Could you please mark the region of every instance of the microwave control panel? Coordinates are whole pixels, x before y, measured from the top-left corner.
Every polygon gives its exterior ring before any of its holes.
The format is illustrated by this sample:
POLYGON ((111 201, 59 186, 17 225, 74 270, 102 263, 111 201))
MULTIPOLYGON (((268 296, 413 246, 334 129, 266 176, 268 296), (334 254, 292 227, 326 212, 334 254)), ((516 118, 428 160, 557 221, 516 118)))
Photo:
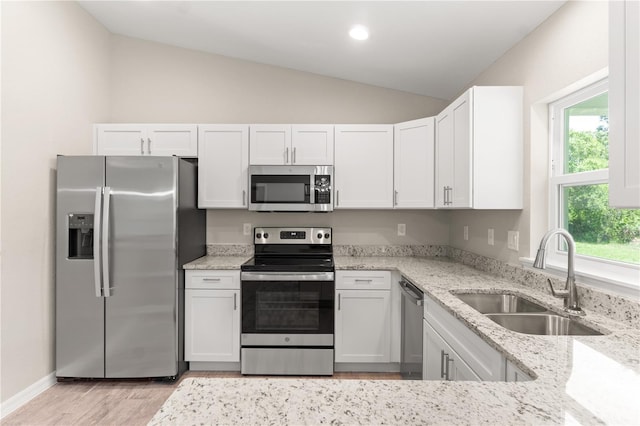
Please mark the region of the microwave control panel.
POLYGON ((330 175, 315 175, 315 204, 331 204, 331 179, 330 175))

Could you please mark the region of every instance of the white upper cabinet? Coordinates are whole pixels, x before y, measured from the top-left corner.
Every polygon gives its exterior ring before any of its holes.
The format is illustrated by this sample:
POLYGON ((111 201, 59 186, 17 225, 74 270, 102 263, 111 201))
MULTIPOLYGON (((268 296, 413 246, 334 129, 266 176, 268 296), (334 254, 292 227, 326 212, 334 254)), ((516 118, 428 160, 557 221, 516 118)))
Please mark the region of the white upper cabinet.
POLYGON ((376 208, 389 209, 393 208, 393 125, 336 125, 335 130, 335 163, 334 176, 336 192, 334 208, 339 209, 359 209, 376 208))
POLYGON ((273 125, 264 124, 260 125, 250 125, 250 154, 249 163, 252 165, 279 165, 290 164, 291 146, 291 125, 273 125))
POLYGON ((522 209, 523 171, 522 87, 473 86, 457 99, 436 117, 435 156, 436 167, 435 182, 436 208, 511 209, 522 209))
POLYGON ((334 165, 334 125, 292 125, 291 152, 291 164, 300 165, 334 165))
POLYGON ((435 117, 421 119, 397 124, 394 127, 394 184, 393 203, 395 209, 411 209, 434 208, 434 163, 435 117))
POLYGON ((143 155, 166 156, 196 157, 198 148, 198 126, 190 124, 96 124, 94 127, 95 131, 94 142, 94 155, 143 155))
POLYGON ((249 153, 249 125, 200 125, 199 129, 198 168, 198 208, 247 208, 248 163, 249 153))
POLYGON ((640 4, 637 0, 609 1, 609 141, 609 202, 612 207, 627 208, 640 208, 640 127, 640 4))
POLYGON ((254 165, 333 165, 333 144, 334 140, 333 125, 277 125, 261 124, 250 126, 250 155, 249 164, 254 165))

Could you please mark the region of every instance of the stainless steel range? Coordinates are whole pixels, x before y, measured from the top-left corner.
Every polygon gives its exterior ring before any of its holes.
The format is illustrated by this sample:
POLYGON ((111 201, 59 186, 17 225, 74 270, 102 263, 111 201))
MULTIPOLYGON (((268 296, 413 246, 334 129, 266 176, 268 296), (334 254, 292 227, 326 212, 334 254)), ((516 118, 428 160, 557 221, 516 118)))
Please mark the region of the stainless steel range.
POLYGON ((265 375, 332 375, 334 358, 334 302, 335 286, 331 228, 254 228, 254 257, 241 266, 241 300, 242 304, 241 339, 241 373, 265 375))

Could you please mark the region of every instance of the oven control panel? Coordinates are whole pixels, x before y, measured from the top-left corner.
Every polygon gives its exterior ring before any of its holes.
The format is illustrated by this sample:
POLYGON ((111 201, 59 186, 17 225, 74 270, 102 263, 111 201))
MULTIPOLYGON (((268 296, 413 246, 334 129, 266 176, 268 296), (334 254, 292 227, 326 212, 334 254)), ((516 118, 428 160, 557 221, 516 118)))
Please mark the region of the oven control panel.
POLYGON ((332 240, 332 228, 286 228, 256 227, 254 230, 254 244, 331 244, 332 240))

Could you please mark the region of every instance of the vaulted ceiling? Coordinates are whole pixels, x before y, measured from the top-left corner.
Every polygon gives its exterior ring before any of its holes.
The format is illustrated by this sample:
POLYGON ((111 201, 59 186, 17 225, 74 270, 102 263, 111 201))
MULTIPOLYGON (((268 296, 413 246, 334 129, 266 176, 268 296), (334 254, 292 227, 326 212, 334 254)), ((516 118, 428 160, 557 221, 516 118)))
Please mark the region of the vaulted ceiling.
POLYGON ((479 74, 563 5, 564 1, 523 1, 197 1, 79 1, 80 5, 113 33, 206 52, 424 95, 450 100, 479 74), (365 25, 371 32, 367 41, 352 40, 347 33, 356 24, 365 25))

